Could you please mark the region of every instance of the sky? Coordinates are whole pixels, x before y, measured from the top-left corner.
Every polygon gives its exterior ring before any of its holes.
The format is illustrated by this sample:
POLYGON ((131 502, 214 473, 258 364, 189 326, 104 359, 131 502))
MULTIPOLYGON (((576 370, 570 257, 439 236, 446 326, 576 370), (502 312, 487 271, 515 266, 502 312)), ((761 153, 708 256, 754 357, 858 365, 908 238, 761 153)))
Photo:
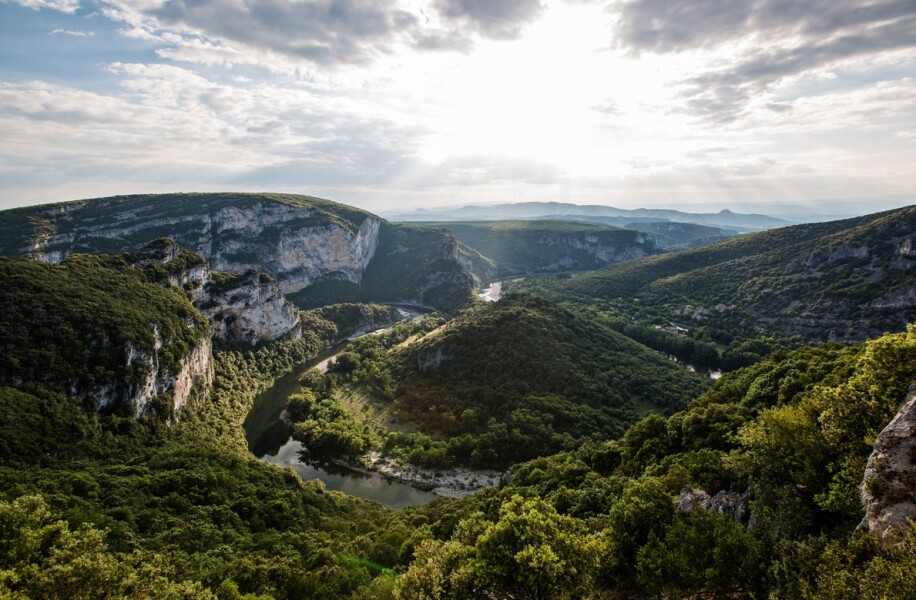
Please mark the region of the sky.
POLYGON ((916 202, 916 0, 131 0, 0 0, 0 208, 117 194, 190 191, 274 191, 316 195, 383 213, 423 207, 526 201, 548 201, 703 210, 729 209, 784 214, 793 210, 864 213, 916 202))

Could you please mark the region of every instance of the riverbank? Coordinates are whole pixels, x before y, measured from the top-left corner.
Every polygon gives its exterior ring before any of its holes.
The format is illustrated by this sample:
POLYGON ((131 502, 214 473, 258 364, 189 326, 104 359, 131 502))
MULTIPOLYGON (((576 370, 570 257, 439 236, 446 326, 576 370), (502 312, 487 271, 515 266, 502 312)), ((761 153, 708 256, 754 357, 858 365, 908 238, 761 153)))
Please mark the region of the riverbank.
POLYGON ((337 466, 372 476, 379 476, 393 482, 409 485, 418 489, 430 492, 440 497, 457 498, 469 495, 489 486, 498 486, 501 475, 499 471, 485 470, 477 470, 458 467, 446 469, 431 469, 403 463, 378 451, 372 451, 363 457, 366 463, 363 467, 356 466, 342 460, 331 461, 337 466))

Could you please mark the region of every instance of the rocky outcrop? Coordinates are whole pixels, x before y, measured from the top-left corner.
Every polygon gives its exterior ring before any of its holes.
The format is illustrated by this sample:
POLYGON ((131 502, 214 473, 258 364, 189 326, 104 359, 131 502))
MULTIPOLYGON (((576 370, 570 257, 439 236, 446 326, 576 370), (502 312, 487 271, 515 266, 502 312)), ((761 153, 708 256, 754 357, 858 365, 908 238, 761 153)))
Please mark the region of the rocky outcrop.
POLYGON ((295 292, 327 277, 359 283, 363 272, 375 254, 381 220, 371 214, 341 206, 348 219, 333 213, 332 203, 304 197, 277 197, 268 195, 219 194, 178 194, 163 196, 136 196, 108 198, 35 208, 29 216, 34 228, 29 240, 8 255, 27 255, 55 264, 73 252, 110 253, 134 251, 153 240, 166 236, 204 256, 215 270, 242 273, 253 268, 269 273, 279 281, 284 292, 295 292))
POLYGON ((916 520, 916 384, 914 382, 897 416, 876 436, 873 452, 868 460, 861 490, 861 499, 866 512, 861 526, 882 543, 894 543, 910 530, 910 524, 916 520))
POLYGON ((723 490, 711 497, 703 490, 692 488, 683 489, 675 502, 675 507, 679 512, 690 513, 699 508, 726 516, 734 522, 746 527, 751 520, 751 513, 749 507, 750 496, 749 492, 740 493, 723 490))
POLYGON ((424 372, 437 369, 441 364, 449 359, 440 345, 434 349, 426 350, 417 355, 417 361, 418 369, 422 372, 424 372))
POLYGON ((118 406, 130 406, 134 415, 138 417, 148 413, 154 405, 157 410, 163 410, 163 404, 155 401, 165 396, 169 420, 176 420, 178 412, 193 399, 206 397, 213 382, 214 372, 211 339, 203 335, 188 354, 181 359, 176 367, 167 366, 159 359, 163 343, 157 327, 153 326, 153 345, 151 351, 142 350, 128 340, 120 350, 125 366, 145 375, 138 382, 116 381, 97 389, 87 390, 72 389, 70 393, 80 398, 97 411, 110 410, 118 406))
POLYGON ((240 275, 211 272, 206 260, 199 255, 181 247, 169 238, 152 242, 133 255, 133 266, 143 269, 156 281, 164 285, 183 289, 196 308, 210 320, 213 340, 254 344, 279 339, 298 339, 301 335, 299 309, 286 299, 278 282, 265 274, 252 269, 240 275))
POLYGON ((194 304, 210 321, 213 339, 224 341, 254 344, 264 341, 280 339, 298 339, 301 335, 299 309, 286 299, 277 280, 253 270, 239 276, 223 276, 204 287, 194 304))
MULTIPOLYGON (((632 244, 623 244, 619 245, 603 243, 597 235, 578 235, 543 236, 535 243, 545 246, 566 246, 572 249, 583 251, 590 255, 597 265, 603 265, 631 260, 646 256, 654 250, 654 245, 647 234, 638 234, 632 244)), ((555 265, 548 265, 547 270, 562 268, 566 269, 584 265, 577 265, 572 256, 566 256, 557 260, 555 265)))
POLYGON ((181 247, 168 237, 149 243, 133 255, 133 266, 146 270, 158 283, 184 290, 192 301, 196 300, 200 295, 203 289, 211 280, 211 272, 207 261, 199 255, 181 247))

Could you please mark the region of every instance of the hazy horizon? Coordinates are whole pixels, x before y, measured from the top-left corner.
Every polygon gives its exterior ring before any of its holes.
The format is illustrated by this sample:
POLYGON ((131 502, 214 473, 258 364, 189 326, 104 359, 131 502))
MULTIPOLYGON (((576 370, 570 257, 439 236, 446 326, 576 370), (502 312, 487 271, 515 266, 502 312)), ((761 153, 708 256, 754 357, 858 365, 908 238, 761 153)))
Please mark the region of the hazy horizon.
POLYGON ((716 212, 724 208, 797 220, 849 216, 906 205, 916 199, 916 36, 913 3, 901 0, 788 2, 781 0, 399 0, 389 3, 354 0, 287 2, 280 0, 0 0, 0 209, 118 194, 211 191, 274 191, 315 195, 383 214, 447 206, 539 201, 716 212))

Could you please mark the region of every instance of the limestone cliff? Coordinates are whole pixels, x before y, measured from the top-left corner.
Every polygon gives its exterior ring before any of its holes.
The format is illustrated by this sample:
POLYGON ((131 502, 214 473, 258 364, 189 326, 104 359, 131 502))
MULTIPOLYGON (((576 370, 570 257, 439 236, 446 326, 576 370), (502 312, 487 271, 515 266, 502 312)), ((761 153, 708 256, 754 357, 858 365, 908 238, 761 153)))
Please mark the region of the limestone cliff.
POLYGON ((898 414, 879 434, 875 440, 874 449, 868 461, 861 490, 861 497, 865 512, 862 527, 878 540, 885 543, 893 543, 909 531, 910 523, 916 521, 916 384, 913 384, 898 414))
POLYGON ((202 290, 194 304, 210 321, 213 339, 254 344, 263 341, 282 339, 298 339, 301 335, 299 309, 287 301, 277 281, 254 270, 238 276, 221 274, 202 290))
POLYGON ((146 374, 141 380, 133 382, 117 381, 93 390, 71 390, 74 394, 90 404, 98 411, 111 409, 118 406, 130 406, 136 418, 146 413, 155 405, 157 411, 166 410, 170 419, 175 419, 178 412, 192 400, 205 398, 213 382, 214 372, 211 340, 207 337, 202 337, 186 356, 180 359, 177 369, 171 369, 160 361, 160 351, 164 345, 155 324, 153 330, 154 345, 151 353, 140 349, 127 341, 120 350, 126 367, 139 367, 137 371, 146 374), (165 397, 165 405, 156 401, 165 397))
POLYGON ((168 238, 152 242, 133 255, 133 266, 143 269, 155 282, 183 290, 196 308, 209 320, 213 339, 231 342, 242 342, 252 344, 279 339, 298 339, 301 335, 299 309, 286 299, 278 282, 270 276, 252 269, 240 275, 218 272, 212 273, 204 257, 181 247, 168 238))
POLYGON ((114 197, 32 208, 28 215, 21 211, 7 211, 7 218, 21 217, 22 227, 29 232, 21 237, 17 248, 6 244, 0 251, 8 255, 28 255, 54 264, 73 253, 110 253, 133 251, 158 238, 167 237, 205 257, 215 270, 239 273, 256 268, 277 278, 285 292, 297 291, 327 276, 358 283, 375 253, 381 219, 369 213, 308 197, 261 194, 178 194, 174 195, 114 197))
MULTIPOLYGON (((255 268, 276 278, 282 291, 305 308, 348 301, 422 301, 437 308, 454 308, 472 301, 477 282, 486 276, 486 259, 464 247, 447 258, 434 249, 454 241, 442 231, 419 232, 412 228, 390 224, 371 213, 325 200, 299 195, 222 193, 218 194, 169 194, 114 197, 0 211, 0 255, 12 257, 27 256, 55 264, 74 253, 113 254, 136 251, 152 241, 166 237, 202 256, 214 270, 240 274, 255 268)), ((189 281, 168 280, 171 284, 190 289, 198 274, 189 281)))
POLYGON ((589 234, 543 236, 536 241, 537 245, 548 246, 565 247, 569 249, 563 257, 541 267, 540 270, 556 270, 592 267, 592 265, 584 264, 581 259, 577 260, 574 250, 582 251, 591 258, 595 266, 604 266, 609 264, 631 260, 642 257, 655 252, 654 244, 649 235, 640 233, 635 235, 633 240, 627 240, 627 243, 609 243, 598 236, 589 234))
POLYGON ((562 221, 497 221, 493 222, 444 222, 425 224, 448 231, 464 245, 477 251, 492 262, 498 277, 560 271, 598 269, 613 263, 631 260, 660 252, 650 234, 597 224, 562 221))

